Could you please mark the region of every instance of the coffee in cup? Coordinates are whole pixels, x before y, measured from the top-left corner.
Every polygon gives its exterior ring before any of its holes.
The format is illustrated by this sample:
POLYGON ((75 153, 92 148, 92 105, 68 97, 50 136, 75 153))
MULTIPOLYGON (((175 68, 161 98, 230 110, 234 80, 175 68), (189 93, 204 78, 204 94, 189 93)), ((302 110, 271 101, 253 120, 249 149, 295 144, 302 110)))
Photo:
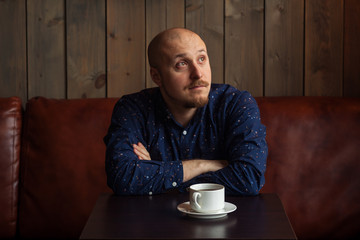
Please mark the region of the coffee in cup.
POLYGON ((202 183, 198 184, 190 185, 190 205, 192 209, 197 212, 204 213, 209 213, 216 212, 224 208, 225 200, 225 189, 223 185, 211 183, 202 183))

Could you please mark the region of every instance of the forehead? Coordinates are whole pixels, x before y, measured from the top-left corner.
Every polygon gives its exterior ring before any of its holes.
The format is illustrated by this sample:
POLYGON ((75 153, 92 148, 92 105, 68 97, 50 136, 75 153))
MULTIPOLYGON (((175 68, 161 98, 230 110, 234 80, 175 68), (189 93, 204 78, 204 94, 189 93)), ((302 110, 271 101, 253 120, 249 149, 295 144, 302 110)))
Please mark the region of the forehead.
POLYGON ((163 44, 161 44, 161 51, 168 57, 173 58, 180 55, 196 55, 200 53, 206 53, 206 46, 205 44, 199 36, 193 33, 185 32, 175 32, 163 39, 163 44))

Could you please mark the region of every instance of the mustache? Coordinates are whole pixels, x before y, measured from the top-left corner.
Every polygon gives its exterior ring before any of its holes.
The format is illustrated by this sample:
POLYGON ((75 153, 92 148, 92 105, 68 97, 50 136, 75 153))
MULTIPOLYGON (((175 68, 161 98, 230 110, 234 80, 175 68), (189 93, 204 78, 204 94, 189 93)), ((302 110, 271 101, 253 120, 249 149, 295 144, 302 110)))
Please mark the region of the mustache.
POLYGON ((204 86, 205 87, 209 86, 209 83, 205 81, 201 80, 197 80, 199 81, 196 81, 187 86, 187 88, 192 88, 200 86, 204 86))

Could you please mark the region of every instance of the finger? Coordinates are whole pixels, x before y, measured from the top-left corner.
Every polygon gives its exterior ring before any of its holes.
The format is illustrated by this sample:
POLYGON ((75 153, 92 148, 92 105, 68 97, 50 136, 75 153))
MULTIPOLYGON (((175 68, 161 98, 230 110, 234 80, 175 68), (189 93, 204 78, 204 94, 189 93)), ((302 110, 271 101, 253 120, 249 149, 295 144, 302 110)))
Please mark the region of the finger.
POLYGON ((138 147, 141 149, 139 149, 142 153, 144 157, 144 159, 148 159, 151 160, 150 154, 149 153, 145 147, 140 141, 138 144, 138 147))
POLYGON ((138 142, 137 146, 135 143, 135 149, 140 153, 145 156, 147 155, 147 151, 145 147, 140 143, 140 145, 138 142))
POLYGON ((133 148, 134 152, 137 156, 138 158, 142 160, 144 158, 144 154, 140 151, 138 146, 135 144, 133 144, 133 148))
POLYGON ((134 144, 133 143, 134 152, 138 157, 139 159, 144 160, 151 160, 150 156, 145 147, 141 144, 141 146, 134 144))
POLYGON ((145 146, 140 142, 138 142, 137 146, 146 150, 145 146))

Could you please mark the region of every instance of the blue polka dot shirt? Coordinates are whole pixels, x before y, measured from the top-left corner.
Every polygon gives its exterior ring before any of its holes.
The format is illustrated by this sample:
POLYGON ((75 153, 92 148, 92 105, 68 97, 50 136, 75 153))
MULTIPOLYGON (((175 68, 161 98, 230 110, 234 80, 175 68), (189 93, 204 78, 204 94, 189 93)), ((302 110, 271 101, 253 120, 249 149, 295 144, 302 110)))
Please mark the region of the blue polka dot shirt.
POLYGON ((240 91, 230 85, 222 84, 212 84, 207 105, 198 109, 195 115, 186 127, 179 124, 168 110, 160 92, 159 88, 146 89, 140 92, 123 96, 115 105, 109 129, 104 141, 107 147, 106 154, 106 169, 108 185, 112 188, 115 194, 122 195, 148 195, 162 193, 175 188, 183 192, 192 184, 206 182, 218 183, 224 185, 227 194, 238 195, 256 195, 265 183, 264 174, 266 169, 267 145, 265 140, 266 128, 261 122, 259 110, 255 100, 247 91, 240 91), (184 183, 182 161, 191 159, 225 160, 229 162, 228 166, 215 172, 209 172, 198 176, 184 183), (147 149, 151 156, 151 160, 140 160, 134 152, 132 144, 142 143, 147 149))

